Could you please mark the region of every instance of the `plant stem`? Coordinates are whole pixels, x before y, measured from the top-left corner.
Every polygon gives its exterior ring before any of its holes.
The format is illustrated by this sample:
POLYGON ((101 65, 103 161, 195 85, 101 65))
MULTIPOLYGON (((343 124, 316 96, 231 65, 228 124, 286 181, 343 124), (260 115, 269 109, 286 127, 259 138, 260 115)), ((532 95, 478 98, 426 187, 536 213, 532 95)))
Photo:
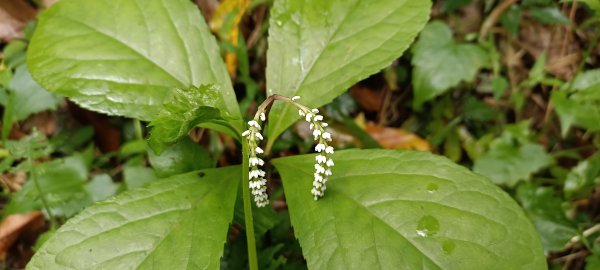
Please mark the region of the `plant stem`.
POLYGON ((0 158, 5 158, 10 156, 10 154, 8 150, 6 149, 0 149, 0 158))
MULTIPOLYGON (((270 108, 270 107, 276 100, 284 102, 294 106, 299 109, 311 111, 309 110, 311 109, 298 103, 294 101, 290 98, 276 94, 270 96, 261 104, 257 110, 259 112, 263 112, 267 113, 270 108)), ((274 141, 270 138, 269 137, 265 150, 265 154, 269 155, 271 152, 274 141)))
POLYGON ((136 136, 138 140, 143 140, 143 133, 141 124, 140 120, 136 119, 134 119, 134 123, 133 121, 136 136))
POLYGON ((258 264, 255 240, 254 226, 253 222, 252 207, 252 202, 250 196, 248 173, 249 169, 249 152, 247 139, 243 137, 242 144, 243 153, 242 174, 242 188, 243 196, 244 212, 246 233, 248 254, 249 266, 249 270, 258 270, 258 264))
POLYGON ((52 213, 48 203, 41 188, 41 186, 38 180, 37 175, 36 169, 34 168, 32 159, 30 156, 28 159, 28 163, 30 171, 30 175, 38 191, 43 206, 49 217, 50 222, 51 226, 51 229, 55 229, 57 226, 56 221, 52 213))

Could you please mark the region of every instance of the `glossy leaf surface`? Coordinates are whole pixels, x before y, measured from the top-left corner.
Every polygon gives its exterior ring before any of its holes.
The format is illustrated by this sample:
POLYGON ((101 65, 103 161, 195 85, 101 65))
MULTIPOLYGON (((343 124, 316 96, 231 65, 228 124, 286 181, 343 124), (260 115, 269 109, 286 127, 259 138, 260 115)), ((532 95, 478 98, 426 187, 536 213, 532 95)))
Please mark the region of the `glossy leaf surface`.
POLYGON ((233 217, 233 209, 239 182, 239 167, 230 167, 178 175, 142 188, 126 192, 89 208, 70 220, 57 231, 34 256, 26 269, 219 269, 219 267, 229 223, 233 217))
POLYGON ((182 137, 187 135, 190 130, 197 125, 201 124, 214 123, 221 126, 229 128, 228 133, 233 136, 239 135, 235 128, 231 126, 227 123, 226 118, 231 120, 231 116, 225 112, 218 109, 223 107, 223 103, 219 95, 219 87, 212 85, 203 85, 199 87, 192 87, 186 90, 180 89, 175 89, 172 100, 166 103, 156 118, 149 125, 153 127, 148 142, 150 146, 158 155, 168 146, 173 144, 182 137))
POLYGON ((555 91, 552 93, 551 100, 561 121, 561 127, 563 135, 566 135, 571 126, 575 126, 586 129, 590 131, 600 131, 600 100, 600 70, 590 70, 576 77, 570 86, 572 91, 568 92, 564 89, 560 91, 555 91))
POLYGON ((151 149, 148 149, 148 159, 158 177, 166 177, 201 169, 213 168, 215 163, 207 150, 197 143, 193 141, 187 136, 180 139, 174 144, 165 149, 160 155, 155 154, 151 149))
POLYGON ((411 63, 415 66, 413 73, 414 98, 413 103, 414 108, 420 108, 424 102, 428 101, 444 93, 452 87, 456 86, 463 81, 469 82, 473 80, 480 68, 487 65, 489 61, 486 52, 480 46, 471 44, 461 44, 454 41, 452 31, 444 22, 436 21, 427 25, 423 30, 413 48, 414 56, 411 63))
POLYGON ((60 98, 44 89, 33 80, 25 64, 17 68, 10 84, 10 90, 14 95, 13 114, 14 120, 18 120, 18 121, 26 119, 29 115, 47 110, 56 109, 61 100, 60 98))
POLYGON ((310 269, 546 269, 546 263, 539 237, 534 228, 518 205, 504 192, 485 178, 457 165, 446 159, 427 153, 384 150, 353 150, 339 152, 334 155, 335 166, 324 198, 313 202, 310 190, 312 186, 314 155, 307 155, 273 160, 282 177, 292 222, 310 269))
MULTIPOLYGON (((353 84, 384 68, 401 55, 413 41, 428 19, 431 1, 391 0, 370 1, 354 0, 280 0, 275 2, 271 12, 269 35, 269 49, 267 57, 267 95, 278 94, 290 97, 297 95, 302 97, 300 102, 311 107, 317 107, 327 104, 353 84)), ((268 133, 271 143, 298 118, 298 112, 291 107, 276 103, 272 108, 268 133)))
POLYGON ((154 119, 165 101, 169 99, 174 87, 187 88, 211 83, 221 85, 220 93, 223 97, 225 108, 220 108, 238 118, 240 114, 227 71, 221 59, 218 46, 208 29, 199 11, 192 2, 184 0, 121 0, 117 2, 109 0, 88 1, 84 0, 63 0, 54 5, 42 14, 28 53, 28 62, 32 75, 44 88, 68 97, 85 108, 105 113, 148 120, 154 119))

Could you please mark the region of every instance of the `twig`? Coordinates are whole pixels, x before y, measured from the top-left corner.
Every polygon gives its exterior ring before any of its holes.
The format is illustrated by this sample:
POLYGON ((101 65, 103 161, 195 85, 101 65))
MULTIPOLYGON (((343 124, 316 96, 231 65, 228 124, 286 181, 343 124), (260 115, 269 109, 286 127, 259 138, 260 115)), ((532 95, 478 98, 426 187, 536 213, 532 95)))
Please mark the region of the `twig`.
POLYGON ((482 41, 488 35, 490 28, 492 28, 497 22, 507 9, 512 5, 519 1, 520 0, 505 0, 493 10, 485 21, 482 25, 479 36, 479 41, 482 41))
POLYGON ((575 236, 569 241, 570 245, 572 243, 576 243, 580 241, 581 241, 581 236, 585 237, 588 237, 593 234, 600 231, 600 224, 597 224, 593 226, 584 231, 580 237, 580 235, 575 236))

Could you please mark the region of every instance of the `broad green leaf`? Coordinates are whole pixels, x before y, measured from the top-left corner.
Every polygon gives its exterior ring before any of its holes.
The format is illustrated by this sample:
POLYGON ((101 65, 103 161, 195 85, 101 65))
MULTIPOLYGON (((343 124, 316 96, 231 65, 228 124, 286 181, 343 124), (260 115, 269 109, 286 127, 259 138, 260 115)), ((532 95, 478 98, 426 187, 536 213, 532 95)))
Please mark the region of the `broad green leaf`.
POLYGON ((572 22, 555 6, 547 6, 549 7, 538 8, 534 8, 530 10, 532 17, 538 21, 542 23, 549 24, 559 24, 568 25, 572 22))
POLYGON ((588 196, 600 182, 600 154, 596 154, 588 159, 579 163, 567 176, 564 187, 565 196, 570 199, 577 198, 583 198, 588 196))
POLYGON ((526 6, 542 6, 551 4, 553 0, 523 0, 523 5, 526 6))
MULTIPOLYGON (((351 0, 277 0, 272 7, 269 34, 269 49, 267 55, 267 95, 278 94, 290 97, 297 95, 302 97, 301 103, 311 107, 319 107, 330 102, 355 83, 384 68, 405 51, 428 20, 431 4, 429 0, 414 1, 410 0, 385 0, 373 1, 351 0)), ((298 112, 290 106, 276 103, 270 112, 268 134, 270 145, 288 127, 298 118, 298 112)))
POLYGON ((175 176, 142 188, 126 192, 110 199, 92 206, 67 222, 43 245, 41 250, 36 253, 27 267, 28 270, 42 269, 46 270, 59 269, 218 269, 229 224, 233 216, 233 208, 239 181, 239 167, 229 167, 175 176))
POLYGON ((596 254, 593 254, 587 257, 586 258, 586 270, 591 270, 600 269, 600 255, 596 254))
MULTIPOLYGON (((582 2, 589 6, 596 14, 596 16, 600 16, 600 0, 576 0, 574 1, 582 2)), ((563 0, 560 2, 573 2, 573 0, 563 0)))
POLYGON ((153 169, 144 166, 138 165, 126 165, 123 172, 124 177, 124 181, 127 188, 129 190, 135 189, 143 186, 153 181, 158 180, 153 169))
MULTIPOLYGON (((174 88, 179 87, 184 89, 205 84, 219 84, 224 107, 220 108, 236 118, 241 118, 239 110, 226 68, 221 58, 216 41, 209 31, 198 9, 192 2, 185 0, 121 0, 117 2, 109 0, 63 0, 54 5, 41 15, 29 49, 27 61, 34 78, 46 89, 68 97, 83 107, 104 113, 136 118, 149 121, 155 118, 165 101, 169 100, 174 88)), ((242 126, 236 120, 235 125, 242 126)))
POLYGON ((60 216, 70 217, 81 211, 87 206, 93 203, 93 198, 86 188, 87 176, 87 169, 82 155, 75 155, 64 159, 57 159, 49 162, 34 166, 34 172, 30 172, 28 179, 24 186, 17 192, 12 195, 10 200, 3 213, 6 215, 16 213, 29 212, 35 210, 44 210, 41 198, 43 195, 53 215, 60 216), (41 192, 36 185, 32 177, 32 173, 36 174, 41 192))
POLYGON ((532 174, 551 164, 551 158, 545 151, 542 145, 524 141, 516 142, 514 136, 506 132, 502 136, 491 142, 489 151, 475 161, 473 168, 474 171, 487 177, 495 183, 499 185, 506 185, 512 187, 521 180, 529 180, 532 174))
POLYGON ((100 174, 93 177, 91 181, 86 185, 86 190, 91 196, 93 201, 96 202, 104 200, 111 196, 116 194, 119 189, 120 185, 114 182, 110 176, 106 174, 100 174))
POLYGON ((560 119, 563 136, 566 135, 571 126, 575 126, 593 131, 600 131, 600 70, 590 70, 576 77, 572 84, 566 83, 565 87, 571 86, 572 93, 566 91, 570 89, 563 89, 552 92, 551 100, 560 119))
POLYGON ((324 198, 314 202, 310 190, 312 186, 314 155, 308 155, 277 159, 273 162, 281 174, 294 231, 301 244, 310 269, 546 269, 546 263, 539 237, 520 207, 505 193, 488 180, 461 167, 444 158, 422 152, 406 152, 383 150, 352 150, 339 152, 334 155, 335 166, 324 198))
POLYGON ((94 135, 94 130, 92 126, 85 126, 80 128, 74 128, 74 127, 62 129, 50 139, 50 144, 54 146, 57 152, 60 152, 66 154, 72 154, 77 150, 81 148, 92 140, 94 135))
POLYGON ((15 40, 6 45, 3 50, 3 58, 2 56, 3 61, 9 68, 14 69, 26 62, 25 61, 26 57, 27 42, 20 40, 15 40))
POLYGON ((123 158, 126 158, 132 156, 138 155, 142 155, 146 152, 148 148, 148 144, 146 140, 142 139, 136 139, 138 140, 133 140, 126 143, 122 145, 120 150, 119 151, 119 156, 123 158))
POLYGON ((520 25, 521 25, 522 15, 523 12, 521 7, 517 5, 511 5, 504 13, 501 17, 500 19, 502 26, 508 30, 512 34, 516 37, 519 33, 520 25))
MULTIPOLYGON (((272 207, 257 207, 256 204, 252 203, 252 207, 253 219, 255 234, 259 237, 265 234, 269 230, 273 228, 278 222, 278 218, 277 214, 272 207)), ((235 205, 234 216, 234 223, 241 225, 245 231, 245 221, 243 200, 241 187, 240 187, 235 205)))
POLYGON ((580 74, 576 77, 572 83, 573 83, 572 88, 576 90, 585 90, 590 91, 596 89, 600 89, 600 69, 596 69, 592 70, 589 70, 585 72, 580 74))
POLYGON ((531 220, 540 234, 542 243, 546 252, 562 250, 571 238, 578 234, 575 224, 565 216, 565 212, 562 209, 563 200, 553 194, 553 189, 546 187, 537 187, 530 183, 526 183, 517 189, 516 197, 523 207, 527 215, 531 220))
POLYGON ((42 111, 56 109, 61 99, 53 94, 48 92, 35 82, 32 78, 28 70, 26 65, 22 65, 16 69, 16 70, 9 87, 10 91, 14 96, 13 103, 14 101, 12 114, 15 121, 23 120, 33 113, 42 112, 42 111))
MULTIPOLYGON (((229 115, 223 115, 219 109, 222 103, 219 97, 219 87, 212 85, 203 85, 198 88, 192 86, 189 90, 175 89, 172 100, 166 103, 156 118, 149 125, 153 127, 148 142, 150 147, 159 155, 168 145, 173 144, 182 137, 187 135, 190 130, 197 125, 207 123, 219 123, 223 126, 228 127, 227 119, 229 115)), ((229 134, 240 137, 235 127, 229 126, 229 134)))
POLYGON ((413 71, 413 82, 414 92, 413 107, 420 108, 424 102, 428 101, 444 93, 451 88, 456 86, 461 82, 471 82, 476 76, 478 71, 489 64, 489 58, 486 52, 482 47, 472 44, 461 44, 454 41, 451 29, 444 23, 440 21, 435 21, 427 25, 422 32, 418 40, 413 47, 413 55, 412 63, 415 67, 413 71))
POLYGON ((442 9, 445 12, 453 12, 471 3, 472 0, 449 0, 443 2, 442 9))
POLYGON ((528 79, 525 81, 525 85, 530 86, 528 87, 533 87, 539 84, 543 81, 546 76, 545 65, 546 67, 547 61, 547 54, 548 53, 544 52, 539 56, 538 56, 534 64, 529 73, 528 79))
POLYGON ((6 147, 9 152, 11 157, 18 159, 28 159, 26 158, 36 159, 51 154, 53 151, 53 147, 49 143, 46 137, 40 132, 36 129, 34 129, 31 134, 17 141, 7 141, 6 147))
POLYGON ((148 150, 148 158, 155 172, 158 177, 165 177, 197 170, 209 168, 213 167, 214 162, 207 150, 186 136, 180 139, 174 144, 167 148, 159 155, 155 154, 153 150, 148 150))

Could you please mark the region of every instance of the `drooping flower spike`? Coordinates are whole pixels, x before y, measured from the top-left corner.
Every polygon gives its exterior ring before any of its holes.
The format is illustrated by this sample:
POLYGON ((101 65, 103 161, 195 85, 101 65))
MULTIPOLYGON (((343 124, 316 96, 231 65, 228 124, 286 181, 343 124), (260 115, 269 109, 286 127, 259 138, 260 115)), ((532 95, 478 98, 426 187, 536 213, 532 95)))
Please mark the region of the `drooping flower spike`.
POLYGON ((334 148, 328 144, 333 140, 331 134, 324 129, 329 125, 322 122, 323 116, 318 114, 320 110, 316 109, 311 110, 303 107, 299 107, 299 115, 305 117, 305 120, 309 123, 309 127, 313 132, 314 139, 317 143, 314 150, 319 153, 315 158, 316 160, 314 167, 315 169, 312 192, 311 193, 316 201, 323 196, 326 189, 326 184, 328 180, 328 177, 332 175, 332 167, 335 166, 331 156, 334 152, 334 148))
POLYGON ((242 133, 242 136, 247 137, 249 149, 249 164, 250 168, 249 175, 249 186, 252 194, 253 194, 255 202, 258 207, 263 207, 269 204, 268 196, 266 192, 267 188, 266 185, 267 181, 265 177, 266 172, 259 168, 264 165, 264 161, 257 156, 264 153, 263 149, 260 148, 258 144, 264 137, 260 134, 261 128, 261 123, 265 121, 266 117, 264 113, 259 113, 255 119, 248 122, 248 129, 242 133))
POLYGON ((316 201, 324 195, 328 179, 332 174, 332 170, 334 163, 331 157, 334 152, 334 148, 330 144, 332 137, 330 133, 324 129, 329 125, 323 122, 323 116, 319 114, 319 109, 311 109, 302 105, 297 102, 301 97, 297 96, 290 98, 275 95, 268 98, 259 108, 253 120, 248 122, 248 130, 242 133, 242 136, 247 137, 249 149, 249 164, 250 168, 249 175, 249 186, 254 196, 255 201, 258 207, 262 207, 269 204, 268 196, 266 192, 266 185, 265 172, 259 168, 264 165, 264 161, 257 156, 265 152, 259 147, 258 142, 264 138, 260 135, 261 125, 266 120, 265 111, 268 105, 275 100, 280 100, 293 105, 299 109, 299 114, 308 122, 316 143, 315 150, 318 154, 314 166, 315 170, 313 183, 313 187, 311 193, 316 201))

